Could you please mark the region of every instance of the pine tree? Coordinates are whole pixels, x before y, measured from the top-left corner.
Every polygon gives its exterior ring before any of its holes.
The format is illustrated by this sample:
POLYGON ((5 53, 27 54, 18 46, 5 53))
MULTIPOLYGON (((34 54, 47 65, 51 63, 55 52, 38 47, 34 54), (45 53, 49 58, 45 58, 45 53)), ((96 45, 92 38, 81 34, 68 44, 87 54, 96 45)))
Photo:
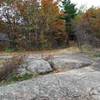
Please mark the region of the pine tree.
POLYGON ((73 19, 74 19, 77 14, 77 9, 75 8, 75 4, 71 3, 71 1, 69 0, 65 0, 63 1, 62 2, 62 6, 61 7, 63 12, 63 16, 61 16, 61 20, 62 18, 65 22, 66 32, 67 33, 66 36, 66 42, 69 47, 69 38, 72 31, 71 24, 73 19))

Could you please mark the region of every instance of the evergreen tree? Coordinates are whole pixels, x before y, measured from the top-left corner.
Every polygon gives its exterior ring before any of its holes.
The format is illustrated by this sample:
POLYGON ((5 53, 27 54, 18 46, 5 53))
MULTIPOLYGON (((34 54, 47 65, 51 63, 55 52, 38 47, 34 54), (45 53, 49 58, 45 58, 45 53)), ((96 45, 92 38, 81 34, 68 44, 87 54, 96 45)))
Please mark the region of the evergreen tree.
POLYGON ((62 6, 61 6, 63 13, 63 17, 62 15, 61 19, 65 20, 66 34, 67 32, 66 38, 66 42, 69 47, 69 39, 70 35, 72 32, 72 27, 71 29, 72 25, 72 21, 75 17, 77 14, 77 9, 75 7, 76 5, 70 2, 72 1, 69 0, 63 0, 62 2, 62 6))

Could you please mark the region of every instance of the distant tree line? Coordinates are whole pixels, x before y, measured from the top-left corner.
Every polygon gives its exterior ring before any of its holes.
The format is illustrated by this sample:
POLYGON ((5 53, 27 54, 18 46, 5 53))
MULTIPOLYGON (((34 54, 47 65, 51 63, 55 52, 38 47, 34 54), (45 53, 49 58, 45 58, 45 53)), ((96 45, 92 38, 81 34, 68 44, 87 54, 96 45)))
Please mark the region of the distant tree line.
POLYGON ((81 34, 83 34, 87 33, 94 36, 98 38, 100 38, 100 8, 91 8, 85 12, 81 12, 81 14, 78 9, 76 9, 75 4, 71 3, 71 1, 69 0, 56 0, 58 1, 50 0, 4 0, 0 0, 0 33, 3 33, 8 35, 10 42, 9 48, 12 48, 16 50, 26 50, 43 49, 60 48, 65 47, 69 47, 70 45, 70 39, 75 40, 78 44, 80 40, 81 41, 83 40, 80 38, 81 34), (87 32, 82 32, 85 31, 87 32))

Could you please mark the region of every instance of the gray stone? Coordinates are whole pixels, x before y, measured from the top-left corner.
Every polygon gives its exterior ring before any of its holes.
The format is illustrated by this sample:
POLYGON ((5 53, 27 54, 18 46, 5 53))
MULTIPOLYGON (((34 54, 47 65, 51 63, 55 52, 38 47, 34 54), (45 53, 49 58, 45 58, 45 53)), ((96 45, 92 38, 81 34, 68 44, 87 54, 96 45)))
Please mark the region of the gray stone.
POLYGON ((31 72, 42 74, 44 74, 52 71, 53 70, 48 62, 42 59, 34 59, 30 61, 29 61, 27 66, 27 70, 31 72))
POLYGON ((18 74, 22 75, 28 73, 32 74, 31 73, 41 74, 45 74, 50 72, 53 71, 53 70, 48 62, 42 59, 31 58, 27 57, 26 59, 25 57, 24 63, 20 66, 18 70, 17 69, 18 74))
POLYGON ((93 66, 93 69, 97 71, 100 71, 100 58, 96 59, 92 66, 93 66))
POLYGON ((0 100, 100 100, 100 72, 98 71, 92 71, 88 69, 86 72, 84 68, 81 69, 73 70, 65 72, 52 74, 43 76, 33 79, 21 82, 18 82, 18 83, 0 87, 0 100))
POLYGON ((73 54, 72 55, 70 54, 71 55, 66 54, 68 55, 57 56, 59 57, 54 57, 54 58, 49 60, 49 64, 50 62, 52 66, 54 69, 66 70, 64 71, 72 69, 76 69, 89 66, 90 65, 94 62, 86 56, 84 55, 79 55, 75 54, 77 55, 73 54))
POLYGON ((99 60, 96 60, 93 64, 93 61, 87 56, 83 54, 65 54, 67 55, 63 55, 55 56, 47 61, 46 61, 41 58, 31 57, 26 58, 24 64, 19 67, 18 71, 21 75, 26 73, 29 72, 41 74, 47 73, 53 71, 53 67, 55 69, 60 69, 64 71, 58 73, 54 73, 47 75, 40 76, 36 78, 28 80, 22 81, 24 82, 19 82, 5 86, 1 86, 0 89, 0 100, 100 100, 100 71, 97 71, 99 70, 94 68, 100 68, 99 64, 100 66, 99 60))

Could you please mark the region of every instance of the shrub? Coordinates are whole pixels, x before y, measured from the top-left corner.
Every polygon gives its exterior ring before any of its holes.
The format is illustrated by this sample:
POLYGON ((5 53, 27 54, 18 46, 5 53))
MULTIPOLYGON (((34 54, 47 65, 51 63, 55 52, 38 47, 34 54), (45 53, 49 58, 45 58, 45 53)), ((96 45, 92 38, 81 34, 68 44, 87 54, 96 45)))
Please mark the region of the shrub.
POLYGON ((11 48, 5 48, 5 52, 14 52, 15 50, 11 48))
POLYGON ((21 81, 29 79, 33 77, 33 74, 32 73, 28 73, 21 75, 16 75, 14 72, 7 80, 7 82, 12 82, 21 81))
POLYGON ((7 79, 7 76, 8 78, 10 74, 11 75, 14 71, 16 74, 17 70, 23 62, 24 60, 24 56, 13 56, 15 57, 11 57, 13 58, 5 62, 4 63, 3 65, 0 69, 0 81, 7 79))

